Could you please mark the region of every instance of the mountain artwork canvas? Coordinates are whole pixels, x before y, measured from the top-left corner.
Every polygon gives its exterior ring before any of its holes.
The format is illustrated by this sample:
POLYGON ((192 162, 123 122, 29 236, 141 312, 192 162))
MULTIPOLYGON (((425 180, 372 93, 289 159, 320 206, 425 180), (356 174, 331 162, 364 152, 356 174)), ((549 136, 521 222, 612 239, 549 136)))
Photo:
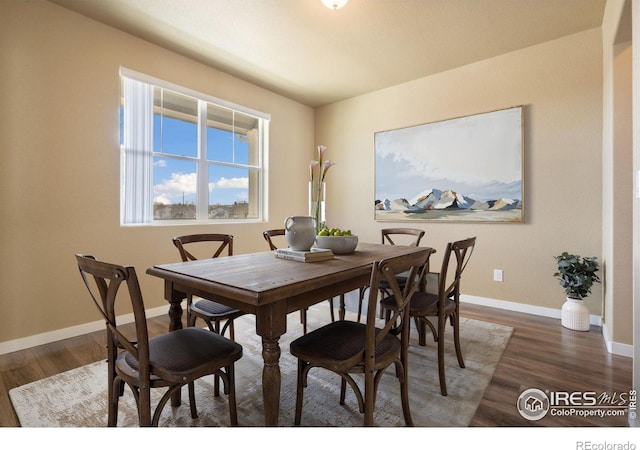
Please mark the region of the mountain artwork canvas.
POLYGON ((375 198, 374 209, 375 219, 381 221, 454 221, 477 222, 523 222, 523 106, 510 108, 426 124, 375 133, 375 198))

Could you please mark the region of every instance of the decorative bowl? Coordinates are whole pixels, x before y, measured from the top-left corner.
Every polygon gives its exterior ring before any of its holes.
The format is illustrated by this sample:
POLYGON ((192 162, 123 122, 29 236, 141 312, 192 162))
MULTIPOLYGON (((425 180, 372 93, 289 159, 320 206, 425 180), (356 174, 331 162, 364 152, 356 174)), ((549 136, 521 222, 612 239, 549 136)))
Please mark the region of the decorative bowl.
POLYGON ((353 235, 351 236, 324 236, 316 235, 316 246, 319 248, 331 249, 333 253, 338 255, 343 254, 349 254, 354 252, 358 243, 358 237, 353 235))

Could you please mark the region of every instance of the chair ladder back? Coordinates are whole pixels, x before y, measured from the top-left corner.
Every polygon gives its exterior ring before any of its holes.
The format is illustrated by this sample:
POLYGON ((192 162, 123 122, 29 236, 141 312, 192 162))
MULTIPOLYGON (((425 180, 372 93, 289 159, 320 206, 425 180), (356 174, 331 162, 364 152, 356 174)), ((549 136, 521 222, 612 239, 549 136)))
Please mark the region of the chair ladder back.
POLYGON ((228 257, 229 256, 233 255, 233 236, 228 234, 206 233, 208 234, 199 234, 179 236, 173 238, 173 243, 178 249, 183 262, 199 260, 193 253, 187 250, 187 245, 206 242, 207 243, 218 243, 217 248, 215 245, 211 258, 216 258, 223 254, 226 249, 228 257))

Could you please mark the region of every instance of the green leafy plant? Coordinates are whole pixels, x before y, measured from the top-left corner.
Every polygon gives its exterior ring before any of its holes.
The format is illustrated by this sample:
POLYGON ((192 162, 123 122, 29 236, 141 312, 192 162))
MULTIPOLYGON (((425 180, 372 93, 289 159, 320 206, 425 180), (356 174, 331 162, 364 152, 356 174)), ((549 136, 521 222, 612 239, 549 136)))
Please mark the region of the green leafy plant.
POLYGON ((596 282, 601 282, 596 272, 600 269, 596 257, 583 257, 565 252, 560 255, 555 257, 557 262, 558 270, 553 275, 559 278, 560 286, 564 288, 565 292, 568 297, 582 300, 588 296, 591 292, 592 285, 596 282))

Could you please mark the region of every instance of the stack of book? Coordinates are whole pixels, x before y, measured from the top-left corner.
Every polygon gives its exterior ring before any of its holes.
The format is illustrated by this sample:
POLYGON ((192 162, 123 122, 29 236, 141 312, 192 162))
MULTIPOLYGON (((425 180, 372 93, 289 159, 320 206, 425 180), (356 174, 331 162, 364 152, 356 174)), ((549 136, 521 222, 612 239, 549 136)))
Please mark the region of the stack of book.
POLYGON ((333 259, 333 252, 329 249, 312 248, 310 251, 298 251, 287 248, 283 248, 275 250, 275 256, 279 258, 303 262, 314 262, 327 260, 329 259, 333 259))

